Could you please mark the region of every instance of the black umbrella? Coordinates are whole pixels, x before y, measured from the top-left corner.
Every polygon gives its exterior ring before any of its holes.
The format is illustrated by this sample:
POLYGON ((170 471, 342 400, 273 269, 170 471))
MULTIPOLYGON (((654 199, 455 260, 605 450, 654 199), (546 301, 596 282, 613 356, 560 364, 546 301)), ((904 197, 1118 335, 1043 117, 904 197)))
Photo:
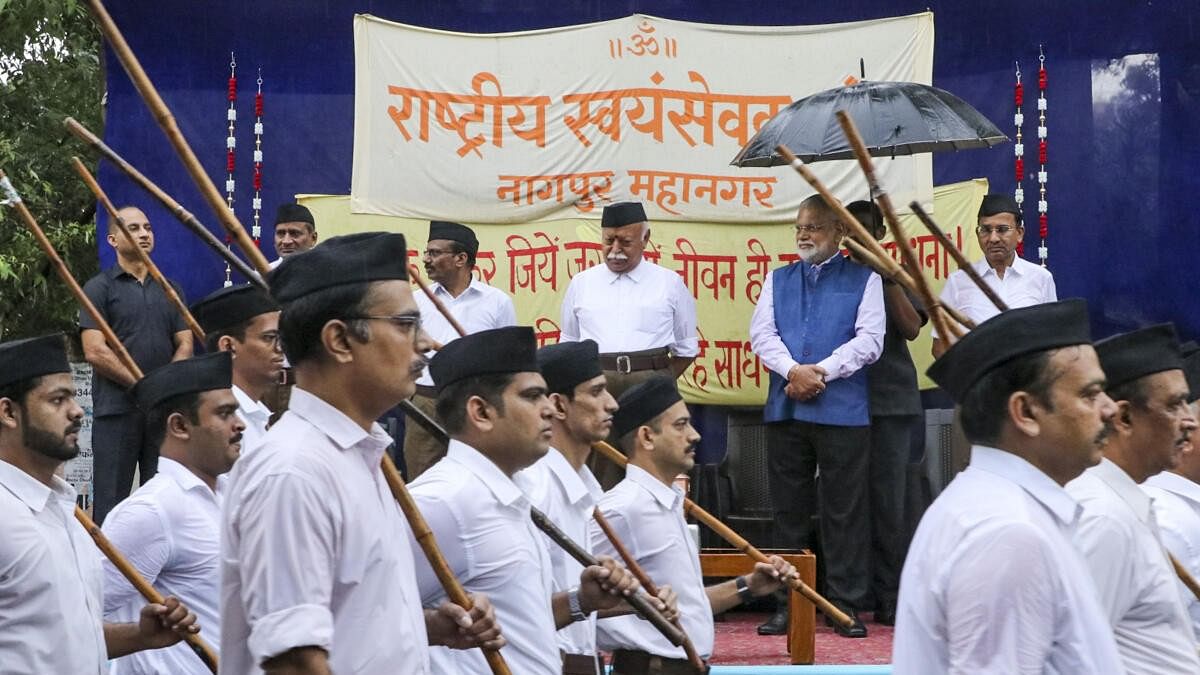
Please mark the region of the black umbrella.
POLYGON ((853 85, 826 90, 799 100, 779 112, 763 126, 730 163, 736 166, 772 166, 787 163, 773 151, 777 145, 784 144, 805 162, 854 158, 835 116, 837 110, 846 110, 858 127, 872 156, 887 157, 941 151, 991 147, 1009 140, 998 128, 971 106, 953 94, 931 86, 908 82, 863 81, 853 85))

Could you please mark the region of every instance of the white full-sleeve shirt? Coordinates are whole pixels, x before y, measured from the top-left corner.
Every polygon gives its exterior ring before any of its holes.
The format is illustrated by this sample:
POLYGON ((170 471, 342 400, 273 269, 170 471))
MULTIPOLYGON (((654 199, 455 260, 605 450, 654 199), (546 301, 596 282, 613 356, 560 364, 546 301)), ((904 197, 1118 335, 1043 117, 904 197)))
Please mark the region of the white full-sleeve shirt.
MULTIPOLYGON (((670 585, 677 595, 677 604, 683 630, 691 639, 699 655, 705 659, 711 656, 714 643, 714 624, 711 604, 704 587, 697 546, 687 528, 683 510, 684 495, 678 488, 665 484, 640 467, 630 464, 626 470, 626 478, 604 495, 599 508, 618 537, 656 585, 670 585)), ((597 621, 597 642, 601 649, 641 650, 659 656, 680 659, 686 658, 683 648, 674 646, 651 624, 635 615, 626 615, 597 621)), ((598 525, 589 522, 589 537, 593 552, 621 559, 598 525)))
POLYGON ((615 274, 601 263, 575 275, 568 286, 561 307, 560 342, 573 342, 589 339, 596 340, 600 353, 624 353, 667 347, 675 357, 695 357, 699 350, 695 300, 677 273, 644 259, 629 272, 615 274))
MULTIPOLYGON (((1006 269, 1003 278, 999 277, 985 258, 971 264, 973 268, 1007 305, 1011 309, 1057 301, 1056 287, 1052 274, 1045 268, 1014 255, 1013 263, 1006 269)), ((956 270, 948 278, 939 296, 940 301, 960 311, 977 324, 1001 313, 963 270, 956 270)), ((935 329, 933 336, 938 337, 935 329)))
MULTIPOLYGON (((845 378, 876 361, 881 354, 886 330, 886 317, 881 278, 877 273, 871 272, 857 307, 854 337, 838 347, 827 357, 815 363, 826 371, 825 381, 845 378)), ((752 316, 749 331, 752 350, 768 368, 786 379, 792 367, 798 365, 780 336, 774 313, 773 282, 774 274, 767 274, 752 316)), ((814 267, 820 268, 829 262, 831 258, 814 267)))
POLYGON ((230 474, 223 511, 221 545, 221 672, 233 675, 261 673, 261 661, 299 647, 314 646, 327 650, 332 672, 361 675, 430 674, 424 614, 417 591, 409 528, 379 469, 382 456, 392 440, 377 423, 367 432, 330 404, 297 386, 292 392, 289 410, 267 433, 262 444, 239 459, 230 474))
MULTIPOLYGON (((1142 484, 1142 489, 1151 497, 1162 543, 1195 578, 1200 578, 1200 485, 1176 473, 1165 471, 1150 478, 1142 484)), ((1200 637, 1200 600, 1179 580, 1177 585, 1183 602, 1191 619, 1194 632, 1200 637)))
MULTIPOLYGON (((533 506, 544 514, 575 542, 590 550, 588 527, 593 518, 593 512, 603 494, 602 488, 586 464, 576 471, 561 452, 552 447, 544 457, 520 474, 533 506)), ((557 636, 560 649, 571 654, 596 654, 596 614, 589 614, 588 620, 575 622, 559 630, 557 636)), ((546 538, 546 545, 552 570, 554 592, 564 592, 579 585, 583 566, 561 548, 546 538)))
MULTIPOLYGON (((165 596, 175 596, 194 612, 206 642, 215 643, 219 640, 219 574, 221 502, 220 487, 216 493, 185 466, 169 458, 161 457, 156 475, 109 513, 102 528, 105 534, 147 581, 165 596)), ((112 675, 154 675, 161 673, 204 675, 210 671, 186 643, 181 642, 168 648, 140 651, 115 660, 112 675)), ((109 560, 103 560, 105 620, 115 622, 136 622, 146 601, 109 560)))
POLYGON ((1067 485, 1067 490, 1084 508, 1073 542, 1085 558, 1096 585, 1104 612, 1111 624, 1127 672, 1131 675, 1161 675, 1165 673, 1200 673, 1200 661, 1190 620, 1184 609, 1177 587, 1176 576, 1159 539, 1151 500, 1121 468, 1106 458, 1067 485))
POLYGON ((70 485, 55 475, 49 487, 15 466, 0 459, 0 672, 17 675, 43 675, 48 674, 99 675, 107 673, 107 650, 103 632, 100 552, 74 516, 76 493, 70 485))
MULTIPOLYGON (((439 283, 430 284, 430 289, 469 335, 486 330, 516 325, 516 315, 513 301, 505 292, 473 278, 469 285, 458 297, 454 297, 439 283)), ((414 298, 420 311, 423 330, 434 340, 443 345, 458 338, 459 334, 423 292, 415 291, 414 298)), ((434 383, 427 367, 417 383, 431 387, 434 383)))
POLYGON ((260 401, 256 401, 236 385, 232 385, 231 390, 238 404, 237 414, 246 427, 242 432, 241 453, 243 454, 256 447, 261 443, 266 434, 271 414, 270 409, 260 401))
POLYGON ((969 467, 953 480, 924 514, 912 542, 902 571, 893 649, 894 675, 984 674, 1118 674, 1124 672, 1111 629, 1086 566, 1070 539, 1082 509, 1060 485, 1022 458, 1002 450, 975 445, 969 467))
MULTIPOLYGON (((484 455, 458 440, 450 440, 446 456, 411 484, 410 489, 452 571, 468 592, 487 593, 508 644, 501 651, 514 675, 559 675, 562 668, 551 601, 553 585, 550 561, 543 537, 531 520, 530 502, 525 490, 484 455)), ((431 649, 432 672, 441 675, 456 673, 490 675, 491 671, 480 649, 458 650, 436 647, 431 649)), ((430 566, 423 560, 419 563, 417 578, 421 596, 427 607, 436 607, 447 597, 430 566)))

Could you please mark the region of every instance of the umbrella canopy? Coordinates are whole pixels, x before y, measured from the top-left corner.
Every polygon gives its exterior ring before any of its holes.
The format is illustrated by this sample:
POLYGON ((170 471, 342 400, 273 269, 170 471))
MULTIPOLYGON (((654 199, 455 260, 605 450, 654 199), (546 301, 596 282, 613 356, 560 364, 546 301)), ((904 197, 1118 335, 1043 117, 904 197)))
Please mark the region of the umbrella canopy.
POLYGON ((1009 140, 998 128, 966 102, 950 93, 931 86, 907 82, 865 81, 853 85, 826 90, 796 101, 769 120, 730 163, 736 166, 773 166, 787 163, 773 151, 777 145, 784 144, 805 162, 854 158, 853 154, 835 116, 836 111, 845 110, 855 122, 872 156, 885 157, 942 151, 990 147, 1009 140))

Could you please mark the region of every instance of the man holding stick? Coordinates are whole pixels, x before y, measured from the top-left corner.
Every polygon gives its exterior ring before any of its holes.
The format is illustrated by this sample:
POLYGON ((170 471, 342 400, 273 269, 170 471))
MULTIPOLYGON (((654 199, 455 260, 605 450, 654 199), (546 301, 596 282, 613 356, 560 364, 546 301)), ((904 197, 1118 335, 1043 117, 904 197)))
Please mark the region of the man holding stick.
MULTIPOLYGON (((472 272, 475 266, 479 245, 475 232, 462 224, 431 220, 426 248, 422 258, 425 271, 432 284, 429 289, 468 334, 517 324, 513 300, 505 293, 474 278, 472 272)), ((413 480, 446 454, 446 445, 431 435, 418 424, 406 424, 403 450, 407 478, 413 480)), ((444 345, 459 337, 457 330, 424 293, 416 293, 415 298, 421 312, 426 333, 437 343, 444 345)), ((417 391, 412 400, 417 408, 436 421, 436 389, 427 369, 417 381, 417 391)))
POLYGON ((1174 570, 1161 542, 1150 498, 1137 486, 1151 476, 1177 467, 1197 423, 1187 402, 1189 392, 1173 325, 1161 324, 1104 339, 1095 346, 1108 380, 1107 393, 1118 405, 1104 460, 1067 485, 1067 490, 1084 508, 1073 540, 1085 559, 1098 590, 1105 616, 1110 620, 1127 674, 1200 673, 1195 635, 1179 594, 1174 570))
MULTIPOLYGON (((600 366, 597 343, 590 340, 549 345, 537 350, 537 362, 546 383, 553 408, 551 446, 546 455, 520 474, 527 485, 532 504, 574 540, 589 547, 588 528, 603 492, 586 463, 594 443, 608 438, 617 404, 606 388, 606 378, 600 366)), ((564 663, 563 675, 596 675, 599 671, 596 646, 596 615, 589 615, 588 620, 570 624, 558 631, 557 636, 564 663)), ((549 548, 555 591, 566 591, 577 583, 583 567, 556 545, 549 548)), ((674 612, 675 595, 668 585, 659 589, 659 599, 674 612)))
MULTIPOLYGON (((133 246, 138 246, 149 255, 154 250, 154 235, 148 219, 139 208, 128 206, 117 211, 137 244, 132 244, 118 231, 115 219, 109 222, 107 240, 117 253, 117 264, 92 278, 84 286, 85 292, 144 372, 192 355, 193 338, 182 316, 142 263, 133 246)), ((126 391, 136 380, 106 343, 103 335, 89 314, 81 310, 79 319, 84 356, 93 369, 93 390, 94 418, 92 433, 94 476, 93 518, 101 524, 109 510, 130 493, 136 468, 143 483, 153 477, 157 463, 157 449, 149 446, 144 436, 145 420, 126 391)), ((183 292, 176 284, 175 289, 182 299, 183 292)))
MULTIPOLYGON (((768 398, 764 410, 776 544, 794 550, 815 547, 812 538, 813 505, 819 500, 820 538, 826 561, 826 596, 855 621, 853 627, 834 626, 840 636, 866 638, 867 630, 855 613, 867 605, 870 582, 868 568, 871 537, 867 486, 870 445, 869 391, 865 367, 877 360, 881 352, 886 322, 881 279, 875 271, 841 256, 839 245, 846 228, 820 194, 803 200, 796 219, 796 243, 801 260, 773 272, 766 278, 750 324, 751 347, 770 371, 768 398), (814 478, 819 468, 822 487, 817 491, 814 478)), ((762 628, 769 633, 786 631, 786 607, 762 628)))
MULTIPOLYGON (((128 559, 138 572, 163 594, 183 598, 196 612, 200 621, 213 635, 219 635, 219 561, 220 517, 223 489, 218 479, 230 469, 239 456, 245 426, 237 415, 238 403, 231 391, 232 371, 230 353, 221 352, 172 363, 149 373, 131 390, 139 408, 147 415, 147 439, 160 450, 160 472, 112 510, 102 530, 117 549, 128 552, 128 559)), ((210 671, 185 643, 166 649, 140 652, 117 660, 113 672, 123 675, 188 674, 201 675, 210 671)), ((134 620, 142 603, 140 594, 110 561, 105 561, 105 615, 109 620, 134 620)))
POLYGON ((264 397, 274 391, 283 370, 283 355, 279 330, 280 307, 262 290, 250 284, 218 289, 192 306, 191 311, 206 333, 206 347, 209 352, 229 352, 232 357, 232 392, 237 401, 238 415, 246 426, 241 444, 243 453, 257 446, 266 433, 271 411, 263 402, 264 397))
POLYGON ((423 611, 417 589, 408 526, 379 468, 391 439, 374 420, 413 393, 415 380, 424 365, 420 316, 409 286, 404 237, 398 234, 364 233, 334 238, 313 250, 291 257, 268 276, 274 299, 282 305, 280 324, 284 348, 298 378, 289 410, 267 433, 261 445, 238 462, 231 473, 223 515, 221 566, 222 673, 280 673, 430 674, 427 644, 498 649, 503 643, 486 597, 476 595, 471 613, 448 603, 423 611))
MULTIPOLYGON (((561 675, 563 666, 555 636, 557 629, 586 620, 591 613, 617 606, 622 596, 638 591, 636 579, 610 558, 600 559, 601 566, 584 567, 569 590, 555 592, 550 557, 544 540, 531 521, 531 505, 519 473, 546 454, 551 436, 551 407, 535 356, 536 340, 530 327, 509 327, 478 332, 450 342, 431 359, 430 371, 439 388, 437 410, 451 438, 446 456, 411 485, 411 492, 436 537, 452 570, 466 588, 489 593, 509 644, 503 655, 518 675, 561 675)), ((433 658, 436 672, 488 673, 480 653, 435 650, 433 658)), ((437 602, 445 595, 427 565, 419 566, 418 581, 425 604, 437 602)))
MULTIPOLYGON (((973 264, 975 271, 1010 309, 1055 301, 1057 297, 1053 276, 1047 269, 1024 260, 1016 254, 1017 245, 1023 240, 1024 232, 1020 205, 1011 196, 1004 194, 990 194, 985 196, 979 209, 976 232, 979 244, 984 253, 984 259, 973 264)), ((948 278, 939 297, 942 302, 961 311, 969 318, 979 323, 999 313, 999 309, 976 285, 963 270, 956 270, 948 278)), ((935 358, 946 350, 947 343, 934 330, 932 349, 935 358)))
POLYGON ((1071 543, 1071 532, 1078 526, 1081 509, 1062 486, 1101 460, 1108 424, 1117 408, 1104 392, 1105 377, 1090 341, 1086 304, 1081 299, 1011 310, 980 324, 929 368, 929 375, 962 405, 962 424, 973 445, 970 466, 948 486, 926 512, 911 543, 902 574, 893 653, 893 672, 897 675, 936 675, 944 673, 1067 673, 1118 674, 1124 672, 1113 636, 1082 556, 1071 543))
POLYGON ((197 633, 196 616, 172 596, 164 605, 144 604, 128 624, 103 622, 101 555, 73 514, 77 497, 73 488, 55 474, 62 463, 78 455, 78 437, 84 412, 74 399, 75 389, 62 334, 0 343, 0 512, 4 514, 4 536, 0 537, 0 648, 4 672, 25 675, 52 673, 99 675, 108 672, 107 660, 142 650, 164 648, 179 642, 186 633, 197 633))
MULTIPOLYGON (((750 599, 772 593, 796 573, 794 567, 774 555, 770 564, 756 563, 754 573, 704 588, 697 546, 688 529, 683 512, 683 494, 673 484, 675 477, 692 469, 699 436, 690 423, 690 414, 671 377, 656 376, 625 391, 613 422, 613 431, 629 460, 625 479, 602 497, 599 508, 617 535, 650 578, 676 590, 681 625, 703 659, 711 658, 714 640, 713 616, 750 599)), ((613 652, 613 675, 693 675, 695 671, 680 647, 675 647, 649 625, 633 617, 607 619, 598 625, 598 647, 613 652)), ((615 547, 595 523, 588 525, 591 548, 599 553, 615 553, 615 547)))

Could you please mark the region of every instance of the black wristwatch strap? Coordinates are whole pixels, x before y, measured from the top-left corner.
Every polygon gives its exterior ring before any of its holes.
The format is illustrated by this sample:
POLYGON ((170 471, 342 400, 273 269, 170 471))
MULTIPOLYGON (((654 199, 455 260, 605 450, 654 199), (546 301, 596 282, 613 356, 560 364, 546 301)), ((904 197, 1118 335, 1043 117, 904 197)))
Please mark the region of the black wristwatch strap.
POLYGON ((746 603, 753 601, 754 597, 750 590, 747 582, 745 576, 738 576, 736 580, 736 592, 741 602, 746 603))

